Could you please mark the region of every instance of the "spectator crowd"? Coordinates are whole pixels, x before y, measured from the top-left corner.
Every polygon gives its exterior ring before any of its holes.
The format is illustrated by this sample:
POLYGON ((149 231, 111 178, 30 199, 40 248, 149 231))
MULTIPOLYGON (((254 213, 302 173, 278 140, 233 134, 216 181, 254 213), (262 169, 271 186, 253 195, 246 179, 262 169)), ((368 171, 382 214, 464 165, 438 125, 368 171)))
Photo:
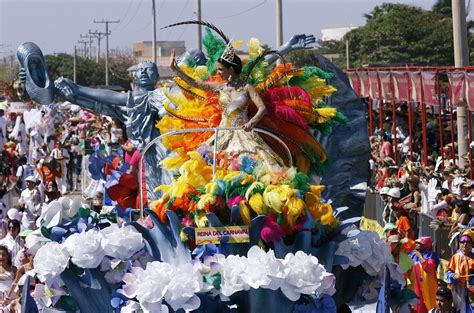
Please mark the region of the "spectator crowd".
MULTIPOLYGON (((5 312, 19 312, 19 297, 26 278, 33 268, 33 259, 25 247, 25 238, 33 231, 41 227, 41 217, 44 208, 53 201, 71 193, 70 196, 81 197, 80 193, 73 194, 78 191, 85 191, 81 202, 92 206, 96 202, 102 203, 104 184, 91 180, 86 167, 88 163, 84 162, 92 152, 97 152, 105 156, 114 156, 123 160, 133 150, 133 145, 127 142, 125 127, 119 121, 93 114, 67 103, 59 106, 43 106, 40 111, 34 107, 16 116, 8 116, 6 110, 0 110, 0 264, 0 311, 5 312)), ((30 292, 44 292, 45 287, 38 283, 32 282, 30 292)))
POLYGON ((416 300, 408 307, 407 312, 474 312, 474 264, 472 247, 474 239, 474 182, 470 178, 468 169, 460 168, 452 153, 451 143, 444 147, 440 153, 435 152, 428 156, 428 164, 423 164, 421 143, 413 143, 411 157, 406 127, 400 126, 391 132, 376 130, 374 136, 370 137, 371 155, 369 162, 369 190, 380 195, 382 205, 374 208, 378 211, 386 240, 391 246, 393 257, 403 271, 407 286, 416 296, 416 300), (398 141, 397 147, 393 145, 393 134, 396 130, 398 141), (431 234, 437 232, 436 242, 431 234), (394 161, 396 151, 398 162, 394 161))

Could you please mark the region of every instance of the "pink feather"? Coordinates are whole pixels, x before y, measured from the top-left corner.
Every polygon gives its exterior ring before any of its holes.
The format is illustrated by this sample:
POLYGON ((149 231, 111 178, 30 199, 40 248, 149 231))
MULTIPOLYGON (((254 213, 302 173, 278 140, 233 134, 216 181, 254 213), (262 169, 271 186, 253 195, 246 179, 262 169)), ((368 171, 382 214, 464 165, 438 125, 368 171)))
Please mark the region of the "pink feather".
POLYGON ((303 89, 299 87, 295 86, 284 86, 282 87, 274 87, 269 89, 265 94, 269 101, 273 102, 274 101, 281 101, 291 99, 297 99, 306 101, 308 103, 312 103, 309 94, 303 89))
POLYGON ((269 243, 276 241, 281 241, 284 236, 285 238, 285 232, 277 222, 277 220, 276 216, 272 215, 266 215, 264 223, 261 232, 261 237, 264 242, 269 243))
POLYGON ((279 102, 275 107, 274 113, 277 118, 280 119, 284 120, 297 125, 304 129, 304 130, 308 131, 308 125, 304 118, 300 116, 298 112, 292 108, 287 106, 283 104, 279 105, 279 102))

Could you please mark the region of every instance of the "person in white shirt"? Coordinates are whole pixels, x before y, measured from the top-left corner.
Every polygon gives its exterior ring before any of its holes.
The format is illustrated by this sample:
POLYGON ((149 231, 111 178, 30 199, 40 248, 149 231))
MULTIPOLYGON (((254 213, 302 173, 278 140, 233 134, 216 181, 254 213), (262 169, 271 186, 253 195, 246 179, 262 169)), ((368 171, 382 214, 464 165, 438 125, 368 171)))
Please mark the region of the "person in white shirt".
POLYGON ((39 191, 36 186, 36 179, 33 175, 26 178, 27 188, 22 191, 18 203, 24 207, 24 210, 22 218, 22 230, 30 229, 33 230, 35 225, 35 221, 37 217, 41 215, 41 196, 39 191))
POLYGON ((4 110, 2 109, 0 109, 0 152, 4 150, 3 146, 4 146, 5 143, 7 143, 7 132, 6 128, 7 122, 6 118, 4 116, 4 110))
POLYGON ((56 141, 55 146, 55 148, 51 150, 51 155, 58 163, 60 167, 59 171, 60 171, 61 175, 60 177, 56 177, 56 182, 58 187, 60 191, 63 195, 67 193, 67 169, 66 165, 67 161, 69 158, 69 154, 66 149, 64 149, 59 141, 56 141))
POLYGON ((3 239, 0 240, 0 245, 7 247, 12 256, 12 260, 16 260, 17 256, 21 249, 19 231, 20 233, 20 221, 14 219, 9 221, 7 225, 8 231, 6 235, 3 239))
POLYGON ((21 180, 21 191, 25 190, 26 188, 26 178, 30 176, 34 176, 35 172, 35 167, 32 165, 27 163, 27 158, 26 156, 22 156, 19 160, 19 166, 16 173, 17 180, 21 180))

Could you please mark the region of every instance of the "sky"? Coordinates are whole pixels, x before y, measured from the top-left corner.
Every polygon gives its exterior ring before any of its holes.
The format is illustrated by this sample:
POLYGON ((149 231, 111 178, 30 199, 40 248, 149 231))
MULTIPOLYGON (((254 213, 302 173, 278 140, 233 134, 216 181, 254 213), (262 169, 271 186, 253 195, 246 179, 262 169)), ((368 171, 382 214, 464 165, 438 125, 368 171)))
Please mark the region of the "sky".
MULTIPOLYGON (((151 5, 153 0, 0 0, 0 57, 14 53, 19 45, 26 41, 36 42, 45 54, 65 52, 71 54, 81 35, 91 30, 105 31, 105 24, 95 24, 93 20, 120 20, 120 24, 110 24, 109 48, 130 51, 134 42, 152 40, 151 5)), ((294 34, 303 33, 312 34, 321 39, 321 28, 360 26, 365 24, 364 13, 369 13, 375 6, 385 2, 393 2, 404 3, 430 10, 436 0, 400 0, 396 1, 356 0, 283 0, 283 40, 287 40, 294 34)), ((275 0, 201 0, 202 12, 202 19, 212 23, 224 31, 228 37, 234 40, 256 37, 271 46, 275 46, 276 41, 275 28, 275 0)), ((197 33, 195 26, 183 26, 162 30, 161 27, 176 22, 195 19, 196 0, 156 0, 157 40, 185 40, 187 49, 196 47, 197 33)), ((474 3, 469 11, 469 18, 474 20, 474 3)), ((105 45, 101 44, 102 52, 105 45)))

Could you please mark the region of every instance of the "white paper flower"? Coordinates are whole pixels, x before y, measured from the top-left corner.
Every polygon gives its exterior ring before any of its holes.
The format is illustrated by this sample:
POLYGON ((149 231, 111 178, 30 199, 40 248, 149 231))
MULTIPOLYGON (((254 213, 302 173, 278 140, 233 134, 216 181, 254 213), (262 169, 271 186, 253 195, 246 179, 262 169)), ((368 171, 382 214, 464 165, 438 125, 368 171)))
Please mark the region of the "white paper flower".
POLYGON ((323 266, 319 264, 318 259, 301 251, 299 251, 295 254, 290 253, 285 256, 283 263, 285 267, 285 272, 286 274, 284 282, 282 284, 281 289, 285 296, 292 301, 297 301, 301 294, 313 294, 317 292, 322 293, 327 293, 322 287, 323 280, 327 279, 326 272, 323 266))
POLYGON ((29 253, 34 256, 41 247, 50 242, 51 242, 51 240, 43 236, 40 229, 36 229, 36 230, 29 234, 25 239, 25 245, 27 248, 29 253))
POLYGON ((171 280, 167 287, 167 290, 164 297, 167 303, 176 311, 180 309, 189 310, 191 311, 199 308, 200 304, 200 300, 196 293, 200 292, 203 288, 203 280, 197 268, 195 268, 192 264, 188 263, 189 264, 184 264, 176 268, 174 272, 171 280))
POLYGON ((56 242, 50 242, 39 248, 35 256, 34 261, 34 268, 39 278, 43 282, 52 282, 64 271, 68 264, 69 259, 69 255, 67 250, 65 246, 56 242))
POLYGON ((367 233, 366 238, 367 241, 370 242, 372 253, 371 257, 367 258, 361 265, 366 271, 370 275, 376 275, 384 270, 384 265, 392 262, 392 257, 390 249, 390 246, 381 239, 380 238, 377 233, 373 232, 364 231, 363 233, 367 233))
POLYGON ((132 298, 136 297, 139 301, 141 305, 145 307, 149 310, 153 307, 157 307, 160 305, 165 294, 169 283, 170 282, 175 271, 174 267, 170 264, 155 261, 147 264, 146 270, 135 266, 130 273, 125 274, 123 280, 125 284, 123 287, 123 292, 127 297, 132 298))
POLYGON ((63 220, 68 220, 77 213, 79 208, 81 205, 80 199, 72 199, 61 197, 60 199, 54 200, 48 204, 43 205, 40 218, 36 222, 38 227, 40 227, 42 222, 48 229, 53 227, 61 224, 63 220))
MULTIPOLYGON (((391 261, 390 247, 380 239, 377 233, 368 231, 356 231, 354 236, 352 236, 338 244, 338 248, 335 253, 337 255, 348 257, 349 263, 340 265, 345 269, 351 266, 356 267, 360 265, 364 268, 369 275, 376 275, 383 269, 383 265, 391 261)), ((342 232, 349 235, 356 227, 352 226, 347 228, 342 232)))
POLYGON ((37 219, 36 224, 39 228, 41 225, 42 222, 47 228, 51 228, 60 224, 62 220, 63 212, 63 206, 61 202, 57 200, 54 200, 48 204, 44 204, 42 208, 40 217, 37 219))
POLYGON ((269 250, 267 253, 257 246, 253 246, 247 253, 249 270, 241 274, 245 283, 249 285, 250 287, 255 289, 262 288, 274 290, 278 289, 283 281, 285 276, 282 261, 276 258, 273 250, 269 250))
POLYGON ((102 261, 105 255, 105 253, 101 245, 101 237, 99 232, 95 230, 91 230, 81 233, 76 233, 70 236, 66 239, 64 243, 68 251, 71 256, 71 261, 78 266, 84 268, 96 268, 102 261))
POLYGON ((117 259, 124 260, 131 257, 136 252, 143 248, 144 244, 142 236, 134 227, 130 225, 119 228, 116 223, 112 225, 101 230, 100 233, 102 237, 101 243, 106 255, 117 259))
POLYGON ((244 281, 244 274, 249 271, 247 258, 236 255, 230 255, 226 257, 222 255, 216 255, 216 260, 220 267, 219 271, 221 275, 221 283, 220 290, 223 295, 228 297, 235 293, 239 291, 245 290, 249 290, 250 286, 244 281))

